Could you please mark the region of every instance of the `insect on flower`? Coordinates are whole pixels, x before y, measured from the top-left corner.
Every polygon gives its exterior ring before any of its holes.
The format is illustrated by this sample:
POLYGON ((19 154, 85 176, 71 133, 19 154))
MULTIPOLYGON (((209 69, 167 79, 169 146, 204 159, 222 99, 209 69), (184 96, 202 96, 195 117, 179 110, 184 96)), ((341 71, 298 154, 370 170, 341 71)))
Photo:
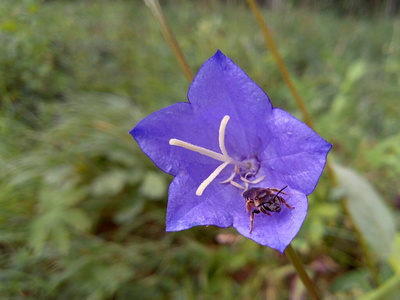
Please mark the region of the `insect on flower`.
POLYGON ((294 209, 294 207, 290 206, 285 200, 282 196, 279 196, 280 193, 288 195, 282 191, 288 186, 286 186, 281 189, 271 188, 260 188, 258 187, 252 188, 243 192, 243 196, 246 200, 246 210, 248 214, 251 210, 250 223, 250 234, 253 229, 254 215, 261 212, 269 216, 271 216, 270 212, 274 212, 279 213, 281 210, 281 203, 285 204, 289 209, 294 209))
POLYGON ((166 231, 178 231, 201 225, 212 225, 220 227, 233 227, 242 235, 253 240, 262 245, 269 246, 282 252, 298 233, 307 214, 308 204, 307 196, 313 191, 322 173, 331 145, 305 124, 280 108, 273 107, 267 95, 253 80, 230 59, 219 50, 203 64, 190 86, 187 95, 189 102, 176 103, 153 113, 138 123, 131 133, 141 148, 161 170, 175 177, 169 188, 166 224, 166 231), (285 191, 272 188, 267 189, 255 187, 281 187, 286 186, 285 191), (249 223, 248 214, 251 210, 253 220, 249 223), (260 212, 268 216, 261 215, 254 219, 254 215, 260 212), (248 205, 244 205, 242 194, 244 194, 248 205), (289 205, 283 195, 288 195, 289 205), (283 202, 286 206, 280 211, 283 202), (293 206, 297 209, 284 209, 293 206))

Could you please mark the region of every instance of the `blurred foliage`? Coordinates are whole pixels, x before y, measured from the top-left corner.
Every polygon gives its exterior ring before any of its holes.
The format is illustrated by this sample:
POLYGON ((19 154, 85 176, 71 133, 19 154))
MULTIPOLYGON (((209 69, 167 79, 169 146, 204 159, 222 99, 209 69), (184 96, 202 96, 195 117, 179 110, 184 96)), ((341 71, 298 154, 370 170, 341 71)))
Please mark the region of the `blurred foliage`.
MULTIPOLYGON (((236 235, 234 229, 196 228, 182 232, 165 233, 165 220, 167 189, 171 178, 160 172, 140 150, 128 133, 142 117, 155 110, 185 99, 188 85, 150 12, 141 1, 21 1, 0 1, 0 192, 0 297, 6 299, 205 299, 218 297, 222 299, 286 299, 290 294, 303 294, 292 268, 284 256, 236 235)), ((278 11, 264 11, 280 50, 308 107, 320 134, 334 144, 335 159, 359 170, 375 185, 382 200, 388 203, 398 221, 400 161, 400 108, 398 104, 400 77, 400 23, 395 19, 358 19, 326 11, 321 12, 286 8, 278 11)), ((219 48, 236 61, 268 93, 274 104, 300 116, 270 52, 265 50, 263 38, 251 13, 243 2, 231 1, 175 1, 165 4, 166 14, 183 50, 194 71, 219 48)), ((293 245, 298 250, 325 299, 352 299, 374 288, 356 239, 337 201, 343 191, 330 189, 330 182, 323 176, 318 187, 310 197, 309 215, 293 245)), ((379 259, 378 270, 383 283, 396 271, 397 265, 379 259)), ((397 261, 399 257, 391 255, 391 261, 397 261)))
POLYGON ((306 7, 311 9, 328 10, 333 11, 340 15, 353 15, 361 17, 372 16, 384 16, 382 15, 391 16, 395 15, 399 12, 400 6, 398 0, 384 0, 380 1, 370 0, 326 0, 322 1, 314 0, 286 0, 293 5, 306 7))
POLYGON ((334 164, 333 168, 342 188, 343 188, 346 196, 344 199, 348 212, 351 217, 352 221, 370 248, 374 251, 376 256, 380 258, 385 258, 391 255, 394 249, 394 240, 396 232, 396 227, 395 222, 391 213, 385 204, 382 197, 378 194, 368 181, 349 168, 334 164))

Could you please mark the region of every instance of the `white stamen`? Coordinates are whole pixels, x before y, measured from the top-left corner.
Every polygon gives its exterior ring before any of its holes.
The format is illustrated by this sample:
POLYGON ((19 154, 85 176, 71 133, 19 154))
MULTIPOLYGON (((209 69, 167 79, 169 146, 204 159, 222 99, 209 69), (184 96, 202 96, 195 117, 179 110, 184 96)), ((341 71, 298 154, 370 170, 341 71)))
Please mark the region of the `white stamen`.
POLYGON ((169 144, 174 146, 178 146, 187 149, 201 154, 223 162, 227 162, 230 158, 223 155, 214 151, 198 146, 192 144, 187 142, 182 141, 178 139, 170 139, 169 144))
POLYGON ((234 181, 230 181, 230 185, 231 184, 236 187, 240 189, 246 190, 247 188, 244 187, 238 183, 234 181))
POLYGON ((196 191, 196 195, 199 196, 201 196, 206 187, 214 180, 229 163, 230 162, 225 162, 219 166, 211 173, 209 177, 202 182, 196 191))
POLYGON ((235 165, 235 173, 238 174, 240 173, 240 169, 239 169, 238 165, 235 165))
POLYGON ((221 151, 225 156, 229 157, 229 156, 225 147, 225 132, 227 124, 230 118, 228 115, 225 115, 220 124, 219 133, 219 144, 221 151))
POLYGON ((236 174, 235 170, 230 176, 230 177, 225 180, 220 182, 221 184, 228 183, 233 180, 236 174))

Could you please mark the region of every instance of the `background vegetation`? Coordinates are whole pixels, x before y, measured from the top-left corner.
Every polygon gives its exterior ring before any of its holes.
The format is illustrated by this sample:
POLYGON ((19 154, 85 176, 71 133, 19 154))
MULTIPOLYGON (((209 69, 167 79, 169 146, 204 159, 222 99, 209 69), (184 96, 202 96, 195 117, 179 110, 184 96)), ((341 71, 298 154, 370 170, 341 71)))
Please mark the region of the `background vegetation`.
MULTIPOLYGON (((196 228, 182 232, 164 233, 168 185, 172 178, 158 171, 138 147, 128 133, 141 118, 154 111, 178 101, 185 101, 188 85, 148 8, 140 1, 31 1, 0 1, 0 295, 2 299, 215 299, 287 299, 301 299, 304 290, 287 259, 277 252, 236 235, 234 229, 196 228)), ((377 188, 377 203, 382 196, 399 228, 400 129, 400 20, 396 17, 384 17, 384 11, 347 14, 344 5, 338 9, 288 2, 286 6, 264 12, 280 50, 309 109, 320 135, 335 145, 331 157, 337 162, 357 170, 377 188)), ((309 214, 293 245, 299 252, 324 299, 353 299, 386 283, 396 272, 400 250, 382 256, 372 245, 371 258, 366 260, 358 241, 337 200, 344 191, 332 188, 324 175, 310 199, 309 214)), ((219 48, 236 62, 269 94, 273 104, 301 117, 270 52, 265 50, 264 40, 253 16, 243 1, 172 1, 162 3, 173 30, 194 71, 219 48)), ((368 235, 372 243, 382 234, 379 230, 368 235)), ((371 220, 380 220, 372 202, 371 220)), ((361 196, 360 211, 365 206, 361 196)), ((399 247, 398 233, 394 247, 399 247)))

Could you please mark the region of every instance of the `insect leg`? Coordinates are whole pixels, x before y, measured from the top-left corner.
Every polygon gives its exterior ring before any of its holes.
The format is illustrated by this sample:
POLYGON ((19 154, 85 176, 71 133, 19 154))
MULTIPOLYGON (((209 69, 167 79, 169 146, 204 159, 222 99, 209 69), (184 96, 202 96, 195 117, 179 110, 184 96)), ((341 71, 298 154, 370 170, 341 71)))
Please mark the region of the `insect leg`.
POLYGON ((250 212, 253 207, 254 209, 254 202, 251 200, 247 200, 246 203, 246 212, 248 213, 250 212))
POLYGON ((291 209, 292 209, 296 208, 291 206, 281 197, 279 197, 280 199, 286 206, 287 207, 291 209))
POLYGON ((265 206, 261 206, 265 203, 263 203, 257 207, 261 210, 260 211, 269 216, 271 216, 271 214, 263 207, 265 206))
POLYGON ((277 195, 280 193, 287 195, 288 194, 283 191, 287 186, 285 186, 285 187, 281 189, 273 188, 267 188, 270 190, 276 193, 278 193, 277 195))
POLYGON ((257 212, 257 214, 261 212, 258 210, 254 210, 251 212, 250 219, 250 232, 249 232, 251 235, 253 228, 254 216, 257 212))

